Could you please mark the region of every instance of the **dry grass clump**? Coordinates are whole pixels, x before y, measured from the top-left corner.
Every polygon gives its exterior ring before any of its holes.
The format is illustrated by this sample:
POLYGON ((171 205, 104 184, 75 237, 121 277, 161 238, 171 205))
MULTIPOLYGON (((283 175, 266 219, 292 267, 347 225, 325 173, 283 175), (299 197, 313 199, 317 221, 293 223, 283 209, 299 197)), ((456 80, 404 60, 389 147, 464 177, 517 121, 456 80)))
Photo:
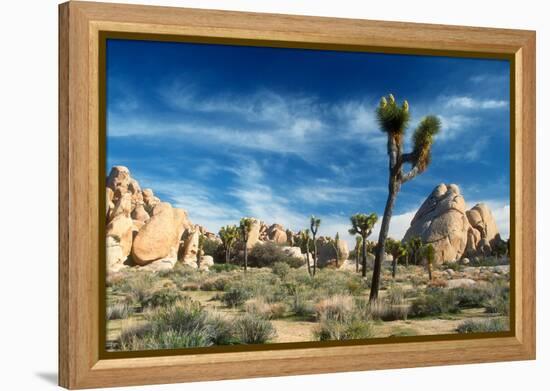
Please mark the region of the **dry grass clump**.
POLYGON ((353 299, 351 296, 338 294, 321 300, 315 306, 316 317, 320 320, 328 320, 343 321, 348 319, 351 315, 354 309, 353 299))
POLYGON ((256 299, 251 299, 246 302, 244 306, 244 309, 247 313, 254 314, 265 319, 275 319, 283 317, 287 311, 287 307, 285 303, 280 302, 274 303, 269 303, 261 298, 256 299))

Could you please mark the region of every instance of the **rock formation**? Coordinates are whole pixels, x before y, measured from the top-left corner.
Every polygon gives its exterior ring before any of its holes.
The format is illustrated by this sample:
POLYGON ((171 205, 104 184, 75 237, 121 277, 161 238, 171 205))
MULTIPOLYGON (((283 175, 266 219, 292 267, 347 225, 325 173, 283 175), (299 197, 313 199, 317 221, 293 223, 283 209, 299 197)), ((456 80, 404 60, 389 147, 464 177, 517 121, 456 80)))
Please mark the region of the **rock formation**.
POLYGON ((451 184, 440 184, 432 192, 419 209, 412 220, 411 224, 402 241, 407 241, 414 237, 420 237, 425 244, 432 244, 436 251, 435 262, 440 263, 446 261, 451 262, 456 261, 466 256, 485 255, 491 252, 491 247, 501 240, 493 217, 489 208, 484 204, 477 204, 471 210, 466 210, 466 203, 457 185, 451 184))
POLYGON ((176 261, 183 232, 192 226, 185 211, 173 207, 168 203, 162 203, 153 193, 150 189, 141 190, 138 182, 132 178, 128 169, 122 166, 114 166, 107 178, 106 199, 106 260, 108 272, 115 272, 133 263, 151 270, 161 270, 173 267, 176 261))

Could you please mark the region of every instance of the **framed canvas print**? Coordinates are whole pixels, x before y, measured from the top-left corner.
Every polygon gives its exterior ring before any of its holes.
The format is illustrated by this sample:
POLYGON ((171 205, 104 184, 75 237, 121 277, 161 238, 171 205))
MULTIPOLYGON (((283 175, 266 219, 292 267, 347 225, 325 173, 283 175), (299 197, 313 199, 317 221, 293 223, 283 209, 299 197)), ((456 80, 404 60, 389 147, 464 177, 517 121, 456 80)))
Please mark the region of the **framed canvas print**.
POLYGON ((60 353, 60 385, 69 388, 84 388, 529 359, 535 358, 535 32, 526 31, 79 2, 60 4, 60 200, 60 353))

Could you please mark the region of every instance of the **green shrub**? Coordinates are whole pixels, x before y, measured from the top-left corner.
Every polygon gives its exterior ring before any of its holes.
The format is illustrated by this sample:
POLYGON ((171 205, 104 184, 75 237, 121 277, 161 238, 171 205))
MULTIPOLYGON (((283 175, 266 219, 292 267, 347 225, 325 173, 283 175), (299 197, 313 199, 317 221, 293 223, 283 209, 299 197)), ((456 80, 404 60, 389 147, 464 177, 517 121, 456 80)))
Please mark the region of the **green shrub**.
POLYGON ((410 309, 409 315, 413 317, 434 316, 440 315, 446 313, 456 313, 460 312, 459 302, 452 290, 446 290, 442 288, 427 288, 423 294, 422 294, 414 300, 410 309))
POLYGON ((232 323, 219 315, 210 314, 201 308, 200 304, 189 299, 179 301, 167 308, 160 307, 146 314, 147 324, 131 327, 123 331, 118 341, 119 347, 123 350, 167 349, 210 346, 216 344, 230 344, 240 341, 234 336, 232 323))
POLYGON ((305 263, 303 259, 290 256, 285 252, 282 246, 272 242, 266 242, 264 243, 258 243, 253 247, 248 255, 248 265, 258 267, 270 267, 276 263, 280 262, 288 264, 291 267, 296 268, 301 266, 305 263))
POLYGON ((149 291, 140 304, 144 307, 151 307, 168 306, 172 305, 177 301, 183 297, 178 291, 168 288, 162 288, 162 289, 151 291, 149 291))
POLYGON ((501 318, 491 318, 493 319, 481 320, 467 320, 462 323, 456 328, 459 333, 475 333, 490 332, 494 332, 509 331, 509 322, 508 318, 503 319, 501 318))
POLYGON ((224 291, 234 279, 234 278, 224 275, 217 276, 213 276, 204 280, 200 285, 200 289, 204 291, 224 291))
POLYGON ((276 333, 275 329, 269 321, 257 315, 247 313, 235 319, 234 324, 235 333, 240 342, 246 344, 262 344, 275 337, 276 333))
POLYGON ((313 332, 315 339, 321 341, 340 340, 363 339, 371 338, 374 334, 372 324, 363 320, 355 319, 351 319, 343 322, 329 319, 325 319, 320 322, 313 332))
POLYGON ((290 267, 287 263, 281 262, 276 262, 271 266, 272 270, 273 273, 283 280, 287 277, 290 272, 290 267))
POLYGON ((229 307, 235 307, 243 305, 247 300, 254 296, 252 294, 243 284, 236 284, 234 285, 230 285, 226 290, 223 295, 221 299, 224 304, 229 307))

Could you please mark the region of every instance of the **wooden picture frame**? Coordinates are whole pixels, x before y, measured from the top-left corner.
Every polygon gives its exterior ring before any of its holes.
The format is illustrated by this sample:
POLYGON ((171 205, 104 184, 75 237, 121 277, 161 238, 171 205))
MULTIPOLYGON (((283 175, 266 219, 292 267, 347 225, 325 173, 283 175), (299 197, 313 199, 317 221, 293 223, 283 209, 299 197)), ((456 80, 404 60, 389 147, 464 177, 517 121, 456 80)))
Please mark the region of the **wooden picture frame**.
POLYGON ((59 358, 59 385, 71 389, 82 388, 321 373, 531 359, 535 358, 535 61, 535 32, 530 31, 297 16, 70 1, 59 6, 59 358), (107 32, 129 34, 154 34, 157 39, 191 39, 196 42, 235 43, 277 47, 324 48, 343 50, 382 51, 388 53, 441 54, 456 56, 509 58, 512 64, 512 173, 513 264, 512 269, 512 331, 503 337, 398 339, 384 343, 344 345, 333 344, 322 347, 285 348, 161 356, 105 358, 100 351, 100 286, 100 255, 103 244, 99 220, 101 207, 98 195, 104 168, 100 131, 101 97, 104 92, 100 86, 101 34, 107 32))

